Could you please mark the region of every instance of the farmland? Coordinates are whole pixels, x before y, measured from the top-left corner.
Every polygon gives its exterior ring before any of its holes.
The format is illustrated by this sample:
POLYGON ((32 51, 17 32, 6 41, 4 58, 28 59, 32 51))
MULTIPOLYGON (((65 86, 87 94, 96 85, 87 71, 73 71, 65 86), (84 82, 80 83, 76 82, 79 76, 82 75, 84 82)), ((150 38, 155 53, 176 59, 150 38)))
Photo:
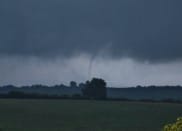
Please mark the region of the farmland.
POLYGON ((177 117, 182 116, 182 104, 155 103, 128 102, 110 101, 104 101, 82 100, 27 100, 5 99, 0 99, 0 128, 4 131, 160 131, 163 125, 175 121, 177 117))

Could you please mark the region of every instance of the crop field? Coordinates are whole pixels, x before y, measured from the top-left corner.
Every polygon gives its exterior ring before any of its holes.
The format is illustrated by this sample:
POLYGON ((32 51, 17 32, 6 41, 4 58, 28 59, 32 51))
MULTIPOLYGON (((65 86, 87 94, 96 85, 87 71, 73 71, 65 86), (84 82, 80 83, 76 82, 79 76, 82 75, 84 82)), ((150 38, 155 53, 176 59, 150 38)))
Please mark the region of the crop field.
POLYGON ((0 99, 0 128, 4 131, 160 131, 164 124, 170 123, 176 120, 177 117, 182 116, 182 105, 178 104, 156 103, 150 103, 128 102, 101 101, 83 100, 28 100, 0 99))

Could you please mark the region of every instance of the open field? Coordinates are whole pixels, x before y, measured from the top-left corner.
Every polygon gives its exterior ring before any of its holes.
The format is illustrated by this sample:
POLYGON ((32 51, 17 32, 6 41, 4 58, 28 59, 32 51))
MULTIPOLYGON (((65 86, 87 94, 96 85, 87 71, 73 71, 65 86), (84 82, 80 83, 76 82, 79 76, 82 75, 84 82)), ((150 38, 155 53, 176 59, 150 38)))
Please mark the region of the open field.
POLYGON ((177 117, 182 116, 182 105, 178 104, 147 103, 122 102, 100 101, 74 100, 10 100, 12 99, 6 100, 0 99, 0 127, 4 131, 157 131, 161 130, 162 126, 167 123, 175 121, 177 117))

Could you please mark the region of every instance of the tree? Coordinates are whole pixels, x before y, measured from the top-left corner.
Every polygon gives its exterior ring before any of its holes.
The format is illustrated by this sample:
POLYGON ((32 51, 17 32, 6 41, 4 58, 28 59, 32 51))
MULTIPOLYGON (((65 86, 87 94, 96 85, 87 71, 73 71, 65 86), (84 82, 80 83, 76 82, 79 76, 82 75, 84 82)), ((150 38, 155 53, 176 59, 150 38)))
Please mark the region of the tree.
POLYGON ((90 81, 86 81, 85 86, 82 90, 83 96, 94 99, 105 99, 106 97, 106 83, 103 79, 95 78, 94 78, 90 81))
POLYGON ((77 87, 77 83, 75 81, 71 81, 70 83, 70 87, 77 87))

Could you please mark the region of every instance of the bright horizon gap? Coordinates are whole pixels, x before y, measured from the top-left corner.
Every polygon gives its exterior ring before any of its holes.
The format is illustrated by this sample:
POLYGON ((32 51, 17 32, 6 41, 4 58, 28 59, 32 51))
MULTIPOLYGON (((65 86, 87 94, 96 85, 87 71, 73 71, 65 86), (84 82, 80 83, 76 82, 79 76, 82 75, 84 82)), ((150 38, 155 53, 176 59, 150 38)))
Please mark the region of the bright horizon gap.
MULTIPOLYGON (((68 85, 70 81, 75 81, 78 83, 84 82, 89 79, 89 69, 90 57, 86 55, 78 55, 80 56, 73 57, 69 59, 57 59, 51 60, 45 59, 41 59, 34 57, 27 58, 23 57, 1 57, 0 66, 0 73, 3 74, 0 78, 0 85, 7 85, 11 84, 16 85, 30 85, 35 84, 50 85, 63 84, 68 85)), ((95 58, 92 64, 91 74, 91 78, 95 77, 104 79, 108 84, 108 86, 117 87, 127 87, 141 85, 141 86, 158 85, 156 86, 165 85, 182 85, 182 71, 178 70, 182 65, 182 61, 177 61, 165 63, 157 63, 139 62, 130 58, 116 59, 114 60, 105 58, 101 56, 96 58, 95 58)))

